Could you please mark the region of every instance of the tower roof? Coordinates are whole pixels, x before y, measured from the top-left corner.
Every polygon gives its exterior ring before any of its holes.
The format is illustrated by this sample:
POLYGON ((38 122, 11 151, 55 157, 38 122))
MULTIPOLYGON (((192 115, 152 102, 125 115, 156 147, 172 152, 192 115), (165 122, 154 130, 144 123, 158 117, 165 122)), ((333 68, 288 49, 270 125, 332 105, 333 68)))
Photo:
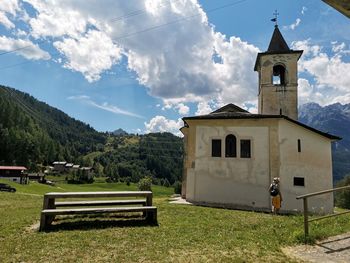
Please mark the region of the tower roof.
POLYGON ((294 50, 290 49, 288 45, 284 39, 279 29, 277 24, 276 23, 275 28, 267 51, 265 52, 258 53, 254 68, 254 71, 258 71, 259 62, 261 57, 262 56, 274 54, 298 54, 298 60, 303 52, 302 50, 294 50))
POLYGON ((284 39, 277 25, 275 25, 275 27, 269 46, 267 52, 283 52, 290 51, 288 45, 284 39))

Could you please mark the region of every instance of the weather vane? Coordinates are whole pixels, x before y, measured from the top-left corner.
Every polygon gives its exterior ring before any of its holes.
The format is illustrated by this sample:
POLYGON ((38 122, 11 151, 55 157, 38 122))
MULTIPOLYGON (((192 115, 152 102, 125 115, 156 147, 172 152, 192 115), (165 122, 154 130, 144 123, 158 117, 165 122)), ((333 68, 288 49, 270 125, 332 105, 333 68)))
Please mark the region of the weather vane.
POLYGON ((279 13, 278 13, 276 9, 275 12, 273 14, 275 17, 270 20, 273 22, 275 22, 275 26, 278 26, 278 23, 277 22, 279 13))

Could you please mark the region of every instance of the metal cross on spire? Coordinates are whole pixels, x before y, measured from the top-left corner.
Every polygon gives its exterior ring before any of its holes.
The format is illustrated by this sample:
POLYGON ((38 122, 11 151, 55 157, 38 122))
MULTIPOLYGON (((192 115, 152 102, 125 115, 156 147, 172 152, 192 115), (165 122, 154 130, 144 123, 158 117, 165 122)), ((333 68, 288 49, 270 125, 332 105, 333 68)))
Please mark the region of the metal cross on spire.
POLYGON ((277 22, 279 13, 277 11, 276 9, 274 13, 273 12, 274 18, 270 20, 273 22, 275 22, 275 26, 278 26, 278 23, 277 22))

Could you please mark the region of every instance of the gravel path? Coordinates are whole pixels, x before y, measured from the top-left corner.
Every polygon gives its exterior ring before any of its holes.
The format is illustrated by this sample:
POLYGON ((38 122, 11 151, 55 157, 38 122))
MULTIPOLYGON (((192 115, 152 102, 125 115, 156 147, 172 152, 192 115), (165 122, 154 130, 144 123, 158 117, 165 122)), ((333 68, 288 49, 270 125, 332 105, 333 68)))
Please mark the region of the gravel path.
POLYGON ((340 235, 336 236, 317 242, 314 246, 308 245, 302 245, 295 247, 288 247, 282 249, 285 254, 290 257, 295 259, 304 261, 308 262, 327 263, 350 263, 350 233, 340 235))

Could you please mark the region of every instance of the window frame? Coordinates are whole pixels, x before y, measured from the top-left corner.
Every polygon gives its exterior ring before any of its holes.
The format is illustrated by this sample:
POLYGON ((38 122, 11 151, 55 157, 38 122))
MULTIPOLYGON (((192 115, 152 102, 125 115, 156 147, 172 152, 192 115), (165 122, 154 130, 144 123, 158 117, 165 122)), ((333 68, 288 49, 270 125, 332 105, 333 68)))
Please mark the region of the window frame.
MULTIPOLYGON (((237 158, 237 136, 232 133, 225 135, 225 158, 237 158), (231 138, 233 138, 231 148, 229 148, 228 141, 231 138), (232 150, 232 152, 230 151, 228 150, 232 150)), ((231 142, 230 140, 229 142, 231 142)))
POLYGON ((293 186, 300 187, 305 187, 305 177, 304 177, 297 176, 293 177, 293 186), (300 183, 297 183, 298 180, 301 180, 300 183))
POLYGON ((221 158, 222 156, 222 139, 220 138, 211 138, 211 157, 217 158, 221 158), (215 151, 221 155, 219 156, 214 155, 214 141, 218 142, 219 140, 220 144, 220 151, 215 151))
POLYGON ((245 159, 251 159, 252 157, 252 139, 250 138, 243 138, 238 141, 240 141, 239 146, 240 144, 240 158, 245 159), (241 154, 243 153, 242 145, 242 142, 249 142, 249 154, 245 155, 241 154))

